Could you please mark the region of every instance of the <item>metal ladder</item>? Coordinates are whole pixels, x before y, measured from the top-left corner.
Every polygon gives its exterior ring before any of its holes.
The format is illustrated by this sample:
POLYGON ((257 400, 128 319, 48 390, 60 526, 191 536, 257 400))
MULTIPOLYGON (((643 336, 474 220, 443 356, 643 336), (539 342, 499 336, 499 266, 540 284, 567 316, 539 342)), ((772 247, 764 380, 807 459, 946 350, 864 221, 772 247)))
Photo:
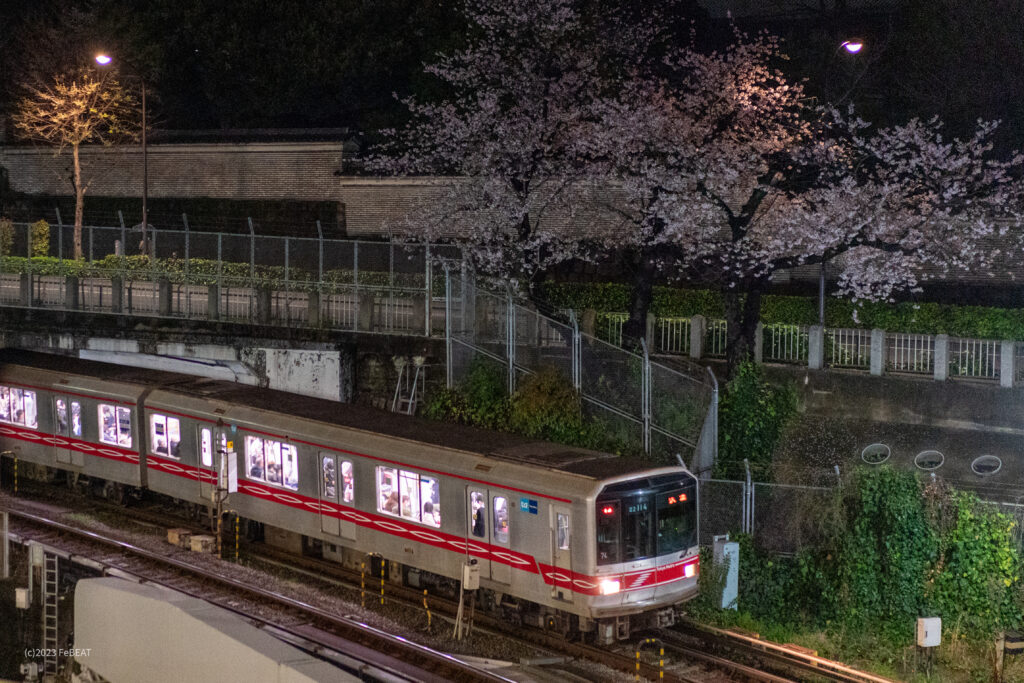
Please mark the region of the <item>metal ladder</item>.
POLYGON ((44 679, 49 676, 56 677, 57 671, 58 625, 58 556, 46 553, 44 557, 43 590, 43 610, 42 614, 43 626, 43 645, 45 652, 43 667, 44 679))
POLYGON ((414 361, 412 365, 415 369, 414 374, 410 369, 409 364, 403 357, 395 360, 399 373, 391 408, 391 412, 403 413, 409 415, 415 414, 420 386, 420 379, 423 368, 422 364, 414 361))

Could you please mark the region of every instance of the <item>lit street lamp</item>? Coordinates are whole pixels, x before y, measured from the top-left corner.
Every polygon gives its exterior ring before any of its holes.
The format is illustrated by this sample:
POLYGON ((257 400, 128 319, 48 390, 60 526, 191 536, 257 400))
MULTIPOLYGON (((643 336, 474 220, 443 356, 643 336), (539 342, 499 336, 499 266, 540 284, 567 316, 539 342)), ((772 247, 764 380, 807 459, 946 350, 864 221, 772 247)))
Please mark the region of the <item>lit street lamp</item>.
MULTIPOLYGON (((142 220, 141 225, 142 233, 141 250, 143 254, 149 255, 149 242, 147 238, 148 216, 147 204, 148 194, 148 170, 147 137, 146 85, 143 77, 136 75, 140 82, 141 94, 141 115, 142 119, 141 132, 141 143, 143 163, 142 188, 142 220)), ((102 53, 95 57, 96 62, 101 66, 105 66, 111 63, 112 59, 109 55, 102 53)), ((125 253, 127 253, 127 245, 125 245, 125 253)))

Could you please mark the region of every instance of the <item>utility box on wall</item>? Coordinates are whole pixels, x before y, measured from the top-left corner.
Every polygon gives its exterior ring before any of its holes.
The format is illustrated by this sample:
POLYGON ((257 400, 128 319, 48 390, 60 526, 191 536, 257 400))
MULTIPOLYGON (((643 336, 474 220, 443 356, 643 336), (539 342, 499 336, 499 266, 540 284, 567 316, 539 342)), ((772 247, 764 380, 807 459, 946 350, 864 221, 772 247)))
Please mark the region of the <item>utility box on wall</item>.
POLYGON ((936 647, 940 645, 941 641, 941 617, 933 617, 931 618, 919 618, 917 621, 917 645, 920 647, 936 647))
POLYGON ((739 547, 737 542, 730 542, 728 534, 713 537, 713 564, 717 571, 725 571, 725 576, 720 607, 724 609, 738 609, 738 581, 739 547))

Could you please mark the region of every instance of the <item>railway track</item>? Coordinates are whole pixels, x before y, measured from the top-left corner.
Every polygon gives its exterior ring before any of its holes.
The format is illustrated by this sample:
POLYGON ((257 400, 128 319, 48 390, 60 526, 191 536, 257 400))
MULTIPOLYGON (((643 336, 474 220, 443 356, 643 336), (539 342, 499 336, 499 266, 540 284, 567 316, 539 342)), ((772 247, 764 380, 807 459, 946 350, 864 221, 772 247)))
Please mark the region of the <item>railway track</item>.
POLYGON ((431 681, 488 682, 509 680, 446 654, 371 627, 353 618, 336 615, 316 606, 168 555, 163 555, 95 531, 86 530, 36 514, 13 509, 5 499, 0 507, 9 513, 11 535, 20 542, 35 541, 68 559, 75 560, 105 573, 164 586, 206 601, 260 623, 271 631, 287 634, 298 643, 311 643, 324 650, 339 653, 349 672, 372 681, 431 681))
MULTIPOLYGON (((625 674, 639 674, 646 679, 698 683, 742 680, 769 683, 807 679, 853 683, 892 683, 887 679, 866 673, 791 646, 777 645, 756 637, 715 628, 684 620, 674 628, 651 633, 665 649, 665 666, 660 668, 650 648, 646 648, 637 668, 636 644, 617 648, 600 648, 566 641, 560 634, 536 629, 515 628, 480 611, 475 616, 475 627, 519 641, 549 653, 535 669, 534 680, 542 680, 554 674, 554 681, 593 680, 593 673, 573 665, 575 661, 595 662, 625 674)), ((377 600, 377 579, 362 576, 328 560, 290 553, 264 544, 243 542, 243 551, 252 562, 261 562, 303 575, 307 581, 342 587, 358 596, 363 579, 369 580, 368 603, 377 600)), ((164 529, 170 526, 185 526, 208 533, 208 528, 181 518, 169 518, 167 509, 126 508, 104 501, 75 496, 78 500, 88 500, 90 507, 116 511, 117 516, 164 529)), ((402 606, 412 613, 423 612, 423 591, 388 582, 386 589, 388 604, 402 606)), ((429 606, 435 618, 453 622, 458 603, 432 593, 429 606)))

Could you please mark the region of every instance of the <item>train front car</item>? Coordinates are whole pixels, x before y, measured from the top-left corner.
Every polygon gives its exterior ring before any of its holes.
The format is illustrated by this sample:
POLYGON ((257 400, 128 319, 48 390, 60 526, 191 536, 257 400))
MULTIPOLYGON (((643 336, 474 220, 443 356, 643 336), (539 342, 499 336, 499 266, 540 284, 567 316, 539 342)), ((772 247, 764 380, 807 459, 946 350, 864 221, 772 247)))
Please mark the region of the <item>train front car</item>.
POLYGON ((699 570, 698 539, 698 492, 696 478, 684 468, 664 468, 605 483, 594 500, 595 560, 594 575, 598 582, 597 595, 591 597, 591 616, 598 621, 598 641, 604 643, 628 638, 631 631, 643 628, 670 626, 674 621, 676 604, 696 596, 699 570))

